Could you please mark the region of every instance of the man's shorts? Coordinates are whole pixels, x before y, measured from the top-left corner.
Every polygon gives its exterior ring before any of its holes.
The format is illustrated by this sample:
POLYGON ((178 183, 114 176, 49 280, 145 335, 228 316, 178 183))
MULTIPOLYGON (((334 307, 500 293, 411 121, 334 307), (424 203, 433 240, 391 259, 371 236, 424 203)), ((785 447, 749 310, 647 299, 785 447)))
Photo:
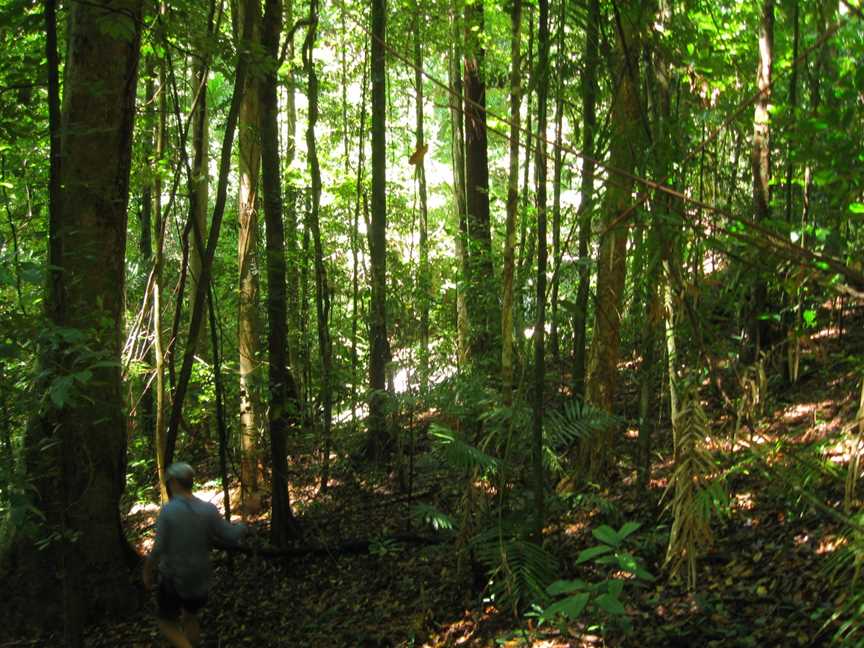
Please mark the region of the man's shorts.
POLYGON ((191 598, 182 597, 175 588, 173 582, 169 579, 161 578, 158 585, 157 594, 158 616, 161 619, 174 621, 180 618, 181 612, 185 612, 193 614, 197 613, 207 602, 207 596, 191 598))

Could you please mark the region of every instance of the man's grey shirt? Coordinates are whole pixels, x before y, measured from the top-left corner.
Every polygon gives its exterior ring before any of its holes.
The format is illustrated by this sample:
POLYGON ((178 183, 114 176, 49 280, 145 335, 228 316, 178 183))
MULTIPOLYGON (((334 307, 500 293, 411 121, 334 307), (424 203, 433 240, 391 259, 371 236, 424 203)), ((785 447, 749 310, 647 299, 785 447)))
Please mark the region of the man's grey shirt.
POLYGON ((211 571, 209 553, 211 547, 233 547, 238 545, 246 530, 245 524, 233 525, 226 521, 214 505, 194 497, 187 499, 179 496, 173 498, 162 508, 156 523, 156 538, 151 558, 158 561, 160 575, 171 580, 178 594, 184 598, 197 598, 205 596, 209 589, 211 571))

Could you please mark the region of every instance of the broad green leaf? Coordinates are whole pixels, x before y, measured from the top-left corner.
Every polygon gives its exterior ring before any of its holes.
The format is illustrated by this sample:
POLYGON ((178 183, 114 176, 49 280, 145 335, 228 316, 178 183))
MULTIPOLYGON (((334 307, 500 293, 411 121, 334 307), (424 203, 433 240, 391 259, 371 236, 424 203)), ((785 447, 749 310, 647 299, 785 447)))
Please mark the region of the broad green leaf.
POLYGON ((603 525, 591 531, 593 536, 598 540, 616 548, 620 543, 621 539, 613 529, 607 525, 603 525))
POLYGON ((594 601, 597 606, 610 614, 617 615, 622 615, 626 613, 626 611, 623 605, 615 595, 614 597, 611 593, 607 593, 600 596, 594 601))
POLYGON ((633 522, 627 522, 620 529, 617 534, 620 539, 623 540, 636 531, 641 527, 641 523, 633 522))
POLYGON ((580 615, 587 605, 590 595, 589 593, 583 592, 566 598, 553 604, 543 612, 545 617, 550 618, 558 614, 562 614, 569 619, 574 620, 580 615))
POLYGON ((600 545, 583 550, 579 555, 575 564, 580 564, 594 559, 599 556, 606 554, 612 551, 612 547, 605 545, 600 545))
POLYGON ((860 203, 856 202, 851 204, 849 208, 849 212, 856 214, 864 214, 864 203, 860 203))
POLYGON ((555 596, 588 589, 588 585, 585 581, 577 579, 578 580, 562 580, 556 581, 547 587, 546 591, 551 596, 555 596))
POLYGON ((609 582, 608 589, 608 593, 618 599, 623 591, 624 581, 620 579, 614 579, 609 582))

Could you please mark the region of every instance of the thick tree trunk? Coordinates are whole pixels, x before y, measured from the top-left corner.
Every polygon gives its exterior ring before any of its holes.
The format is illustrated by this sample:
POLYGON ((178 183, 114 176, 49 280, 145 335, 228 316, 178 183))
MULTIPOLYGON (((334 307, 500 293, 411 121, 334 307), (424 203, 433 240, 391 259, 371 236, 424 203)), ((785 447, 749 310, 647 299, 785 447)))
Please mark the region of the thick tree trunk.
POLYGON ((262 169, 266 234, 268 291, 267 305, 269 326, 268 333, 270 408, 269 425, 272 470, 271 529, 271 542, 276 546, 285 546, 294 531, 293 527, 295 523, 291 509, 288 488, 287 433, 296 426, 299 411, 296 384, 288 364, 287 335, 286 271, 280 171, 278 148, 278 110, 276 61, 278 57, 279 37, 282 24, 282 4, 280 0, 266 0, 261 32, 263 50, 268 59, 266 70, 259 87, 262 169))
POLYGON ((513 0, 511 11, 511 62, 510 85, 510 139, 508 185, 506 209, 506 229, 503 259, 502 286, 502 343, 501 362, 502 394, 505 405, 510 405, 512 401, 513 382, 514 284, 516 233, 516 222, 518 214, 519 158, 520 132, 521 78, 521 28, 522 0, 513 0))
POLYGON ((486 374, 494 374, 500 355, 492 352, 498 348, 498 337, 501 327, 501 316, 492 261, 486 114, 486 85, 483 77, 485 52, 482 42, 484 30, 484 10, 482 0, 465 5, 464 111, 466 204, 467 222, 467 272, 465 276, 468 312, 471 329, 471 348, 472 362, 486 374))
POLYGON ((47 397, 25 436, 25 467, 36 489, 33 504, 45 518, 38 522, 40 537, 52 539, 42 551, 31 537, 16 537, 2 566, 2 580, 8 595, 0 619, 5 631, 59 631, 66 646, 81 646, 83 623, 105 616, 130 612, 139 602, 128 571, 135 556, 122 533, 119 501, 125 485, 126 427, 120 369, 123 321, 127 206, 142 3, 138 0, 108 0, 103 5, 73 4, 68 7, 68 55, 65 66, 62 130, 58 121, 60 114, 55 2, 46 2, 51 160, 49 203, 49 278, 45 303, 47 319, 56 330, 75 331, 75 337, 56 338, 57 346, 43 351, 47 397), (109 16, 119 29, 104 29, 109 16))
MULTIPOLYGON (((238 262, 239 272, 238 317, 239 383, 240 389, 241 497, 248 513, 256 507, 253 498, 259 487, 258 435, 259 417, 263 409, 260 401, 261 385, 259 352, 259 274, 257 253, 259 229, 258 220, 258 189, 261 154, 259 120, 258 82, 251 74, 247 80, 240 111, 238 129, 239 148, 238 163, 239 178, 238 211, 238 262)), ((243 0, 239 5, 238 30, 247 11, 257 16, 257 8, 249 5, 255 0, 243 0)), ((254 29, 252 36, 253 43, 257 38, 254 29)), ((242 34, 237 34, 237 42, 241 42, 242 34)))
POLYGON ((371 226, 369 237, 371 274, 370 332, 370 382, 367 454, 376 461, 383 460, 389 452, 390 442, 387 421, 386 367, 390 357, 390 351, 387 333, 386 290, 386 239, 387 217, 386 186, 386 54, 385 49, 387 8, 385 0, 373 0, 371 16, 372 27, 371 46, 371 90, 372 108, 371 112, 372 176, 371 226))
MULTIPOLYGON (((620 336, 620 316, 626 271, 626 249, 628 230, 626 223, 617 223, 619 215, 631 208, 633 182, 629 176, 620 175, 608 184, 602 207, 604 228, 599 248, 595 323, 588 368, 587 401, 607 411, 613 411, 616 386, 620 336)), ((626 14, 615 16, 618 50, 613 76, 616 89, 612 107, 610 152, 609 157, 610 167, 632 174, 639 158, 642 135, 641 107, 639 101, 639 60, 641 23, 643 19, 641 6, 628 5, 626 14)), ((583 442, 583 459, 590 463, 590 475, 601 475, 606 466, 612 439, 612 429, 583 442)))

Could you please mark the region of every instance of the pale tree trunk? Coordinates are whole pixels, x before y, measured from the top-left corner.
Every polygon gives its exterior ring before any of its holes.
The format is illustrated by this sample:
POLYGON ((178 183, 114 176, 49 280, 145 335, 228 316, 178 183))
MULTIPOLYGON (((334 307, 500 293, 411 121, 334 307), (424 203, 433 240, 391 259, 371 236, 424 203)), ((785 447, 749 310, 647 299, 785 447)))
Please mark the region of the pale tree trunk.
MULTIPOLYGON (((448 76, 451 92, 449 96, 451 124, 451 142, 454 198, 457 218, 457 229, 455 237, 455 244, 460 276, 466 276, 467 264, 466 238, 467 234, 467 213, 465 179, 464 134, 464 126, 461 60, 462 55, 460 22, 457 13, 450 11, 452 45, 449 52, 448 76)), ((464 366, 470 356, 470 327, 465 289, 460 284, 457 288, 456 308, 457 322, 457 341, 459 365, 464 366)))
MULTIPOLYGON (((259 489, 259 467, 258 454, 259 418, 262 408, 260 400, 259 335, 258 311, 259 307, 259 291, 257 247, 258 243, 258 189, 261 153, 259 130, 259 114, 258 85, 253 74, 247 80, 240 111, 238 129, 239 148, 238 161, 239 184, 238 201, 238 263, 239 271, 238 316, 239 382, 240 387, 241 495, 245 513, 255 513, 258 505, 254 500, 259 489)), ((257 7, 248 6, 255 0, 243 0, 239 5, 238 29, 244 22, 243 17, 247 11, 257 15, 257 7)), ((253 43, 257 39, 254 28, 252 36, 253 43)), ((242 34, 237 34, 237 42, 241 42, 242 34)))
MULTIPOLYGON (((156 237, 156 246, 153 271, 152 295, 153 309, 152 325, 154 342, 155 400, 155 420, 154 431, 157 472, 161 501, 166 503, 168 498, 165 480, 166 428, 166 417, 165 350, 163 334, 162 309, 162 293, 166 216, 162 210, 162 184, 161 177, 157 175, 154 184, 154 204, 153 209, 156 237)), ((155 149, 155 163, 160 164, 165 155, 167 130, 166 67, 164 60, 160 62, 159 77, 158 121, 156 126, 155 149)), ((165 14, 166 8, 163 2, 160 6, 160 13, 165 14)))
POLYGON ((502 352, 501 356, 502 394, 505 405, 511 405, 513 386, 514 284, 516 233, 516 222, 518 214, 519 164, 521 86, 521 25, 522 5, 521 0, 513 0, 511 11, 511 63, 510 86, 510 139, 508 185, 506 209, 506 229, 503 259, 502 286, 502 352))
POLYGON ((536 159, 536 197, 538 256, 536 282, 536 316, 534 330, 533 430, 532 439, 532 460, 534 503, 534 516, 533 535, 536 542, 541 542, 544 522, 545 500, 545 485, 542 454, 545 381, 545 334, 546 312, 547 228, 547 158, 546 137, 549 76, 549 11, 548 0, 539 0, 538 65, 537 101, 538 113, 536 159))
MULTIPOLYGON (((757 222, 767 220, 771 214, 771 155, 770 126, 771 80, 774 50, 774 0, 763 0, 759 33, 759 59, 756 78, 757 88, 760 94, 755 106, 753 140, 751 158, 755 218, 757 222)), ((748 318, 750 345, 745 356, 750 361, 756 361, 767 342, 768 320, 761 318, 767 306, 767 285, 764 277, 758 277, 752 291, 750 309, 748 318)))
POLYGON ((386 301, 386 240, 387 218, 386 183, 386 21, 387 13, 386 0, 373 0, 371 14, 371 90, 372 108, 371 112, 372 176, 371 225, 369 236, 371 275, 370 334, 370 383, 367 454, 376 461, 382 461, 389 453, 390 441, 387 420, 386 366, 391 356, 387 334, 386 301))
POLYGON ((326 490, 329 478, 332 414, 332 346, 329 327, 331 303, 319 222, 321 188, 321 176, 318 158, 315 132, 318 116, 318 82, 313 55, 318 22, 318 0, 311 0, 310 9, 310 25, 303 51, 303 58, 308 80, 308 119, 306 136, 308 163, 312 183, 311 208, 308 221, 314 245, 317 327, 321 368, 321 401, 323 409, 322 434, 322 457, 321 490, 326 490))
POLYGON ((131 612, 139 602, 128 571, 138 558, 123 535, 119 502, 125 486, 126 430, 121 375, 127 208, 142 6, 141 0, 108 0, 102 5, 75 3, 68 7, 68 41, 62 114, 60 110, 55 1, 45 2, 49 93, 50 158, 48 283, 45 302, 46 316, 54 330, 77 331, 78 341, 55 339, 59 348, 43 348, 41 357, 46 395, 24 437, 25 468, 35 489, 32 504, 44 518, 35 520, 43 537, 59 533, 40 551, 30 537, 13 537, 3 561, 2 583, 8 592, 0 619, 5 632, 57 631, 66 646, 81 646, 84 623, 131 612), (120 29, 104 30, 105 12, 110 12, 120 29))
MULTIPOLYGON (((626 271, 627 222, 619 223, 618 218, 632 206, 633 180, 628 176, 615 174, 614 181, 609 183, 602 205, 603 225, 598 258, 596 309, 594 331, 589 358, 586 401, 610 413, 614 407, 620 337, 620 316, 626 271)), ((616 89, 612 104, 611 133, 609 160, 610 167, 630 174, 634 172, 640 152, 642 133, 639 97, 639 71, 640 33, 642 20, 641 7, 628 5, 623 16, 615 9, 617 44, 613 78, 616 89)), ((590 465, 590 475, 601 475, 607 464, 614 433, 611 429, 583 442, 583 457, 590 465)))
POLYGON ((259 84, 259 100, 262 160, 262 173, 266 235, 268 290, 267 306, 269 327, 268 332, 270 410, 269 426, 272 469, 271 488, 271 542, 276 546, 285 546, 294 531, 295 521, 291 510, 288 486, 287 433, 296 428, 299 408, 295 381, 288 364, 287 331, 286 269, 279 156, 278 151, 278 124, 277 71, 272 63, 278 59, 279 37, 282 25, 282 4, 280 0, 266 0, 261 32, 262 49, 271 62, 259 84))

